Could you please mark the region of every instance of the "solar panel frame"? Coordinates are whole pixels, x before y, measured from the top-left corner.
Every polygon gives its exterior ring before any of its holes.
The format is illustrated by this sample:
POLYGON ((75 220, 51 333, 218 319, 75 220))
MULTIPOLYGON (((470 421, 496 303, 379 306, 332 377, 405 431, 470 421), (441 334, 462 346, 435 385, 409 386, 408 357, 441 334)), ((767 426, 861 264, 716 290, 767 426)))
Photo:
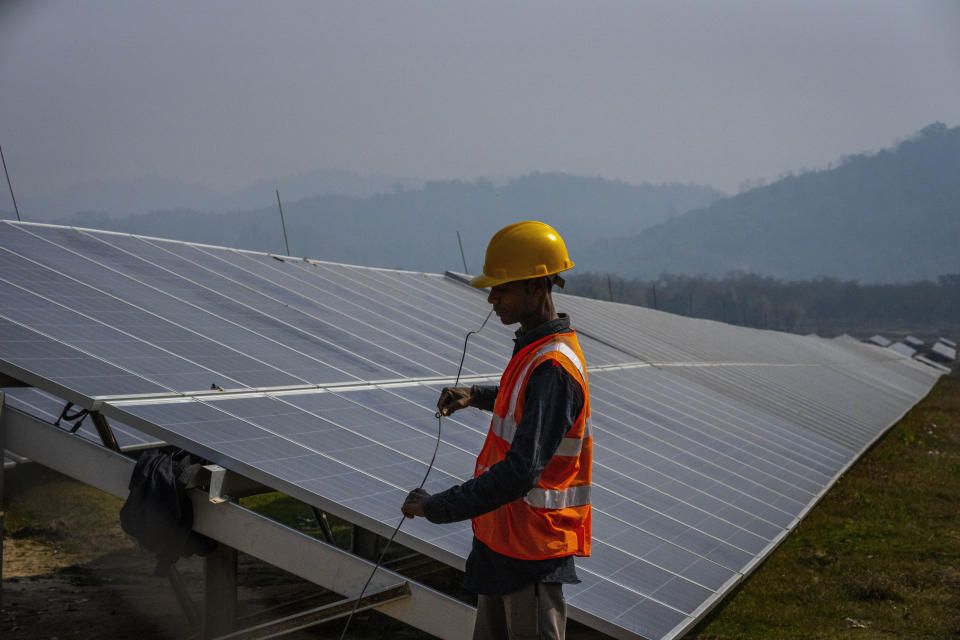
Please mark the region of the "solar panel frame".
MULTIPOLYGON (((4 400, 6 405, 53 425, 58 421, 66 403, 56 396, 34 387, 0 388, 4 395, 4 400)), ((163 440, 151 438, 123 423, 114 421, 109 424, 121 451, 128 452, 159 447, 166 444, 163 440)), ((74 431, 77 435, 97 444, 101 443, 101 437, 89 420, 83 420, 79 428, 74 431)), ((73 430, 79 420, 65 420, 61 421, 60 427, 67 431, 73 430)))
MULTIPOLYGON (((571 616, 617 637, 675 638, 689 628, 773 549, 871 442, 928 390, 940 371, 866 344, 756 331, 617 304, 583 300, 557 293, 558 309, 571 312, 588 361, 595 404, 595 555, 577 563, 584 582, 567 590, 571 616)), ((359 267, 103 232, 4 222, 0 227, 0 244, 19 292, 6 297, 23 302, 21 321, 34 322, 28 312, 43 299, 64 314, 97 319, 97 301, 129 296, 165 319, 145 292, 182 301, 182 322, 196 323, 203 337, 221 326, 260 326, 253 343, 265 364, 279 365, 262 347, 281 335, 276 328, 326 317, 323 303, 301 293, 305 289, 345 307, 333 324, 353 322, 359 343, 401 349, 410 354, 445 350, 444 365, 397 372, 393 381, 355 376, 320 382, 303 376, 293 385, 254 385, 252 378, 225 392, 152 386, 140 393, 84 395, 63 385, 70 375, 36 375, 2 351, 0 367, 57 394, 70 393, 117 419, 385 536, 393 531, 403 497, 421 478, 434 441, 432 407, 440 387, 449 382, 462 331, 478 326, 488 308, 481 293, 454 279, 435 275, 359 267), (9 246, 12 231, 32 236, 28 249, 9 246), (223 324, 225 310, 237 311, 240 322, 223 324), (49 264, 41 282, 30 265, 49 264)), ((458 413, 448 425, 427 490, 438 491, 471 475, 473 459, 489 427, 489 415, 473 410, 458 413)), ((405 544, 462 570, 471 537, 466 523, 438 527, 419 519, 405 523, 398 538, 405 544)), ((122 379, 145 380, 92 352, 115 327, 104 318, 82 325, 73 340, 91 352, 5 319, 0 310, 0 321, 62 354, 105 365, 122 379)), ((509 353, 510 330, 492 322, 470 342, 465 383, 495 383, 509 353)))

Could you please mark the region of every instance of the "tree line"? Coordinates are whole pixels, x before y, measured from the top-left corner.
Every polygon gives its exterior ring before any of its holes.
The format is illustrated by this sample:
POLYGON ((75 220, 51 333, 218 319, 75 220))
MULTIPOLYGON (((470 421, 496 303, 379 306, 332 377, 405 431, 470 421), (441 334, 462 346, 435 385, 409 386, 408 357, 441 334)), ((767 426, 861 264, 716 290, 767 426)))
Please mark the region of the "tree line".
POLYGON ((742 326, 832 337, 844 333, 863 337, 877 333, 889 335, 910 334, 927 338, 960 336, 960 274, 942 275, 935 280, 901 284, 862 284, 858 282, 825 277, 804 281, 784 281, 756 274, 732 273, 722 278, 665 274, 656 280, 628 279, 612 275, 588 273, 567 278, 566 292, 576 295, 642 306, 691 317, 710 319, 742 326))

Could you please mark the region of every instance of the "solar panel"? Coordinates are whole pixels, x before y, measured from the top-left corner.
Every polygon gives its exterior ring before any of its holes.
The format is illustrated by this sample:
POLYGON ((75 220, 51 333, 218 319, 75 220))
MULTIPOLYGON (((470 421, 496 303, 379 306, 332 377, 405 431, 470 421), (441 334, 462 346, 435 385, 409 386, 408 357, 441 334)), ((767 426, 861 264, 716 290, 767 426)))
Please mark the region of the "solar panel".
POLYGON ((924 347, 924 342, 918 338, 911 335, 907 335, 903 340, 904 343, 913 348, 918 349, 924 347))
MULTIPOLYGON (((453 382, 466 331, 478 328, 489 308, 482 294, 452 277, 336 264, 104 232, 4 222, 0 226, 0 369, 53 395, 15 392, 9 401, 48 416, 67 399, 98 400, 112 424, 140 434, 142 442, 166 441, 380 534, 391 534, 407 491, 421 482, 436 441, 435 403, 442 386, 453 382)), ((571 617, 618 638, 678 638, 776 546, 855 458, 929 389, 941 371, 849 338, 834 340, 753 330, 557 293, 558 310, 570 313, 589 366, 595 438, 593 556, 577 561, 582 583, 565 588, 571 617)), ((436 492, 469 477, 489 426, 489 414, 467 409, 444 421, 442 442, 426 488, 436 492)), ((437 526, 418 519, 405 522, 397 538, 408 546, 461 569, 471 546, 469 523, 437 526)), ((494 319, 471 340, 464 366, 464 384, 495 383, 510 356, 512 332, 494 319)))
POLYGON ((30 384, 41 386, 69 400, 79 400, 83 397, 94 397, 102 393, 127 394, 141 394, 166 391, 166 387, 148 378, 98 357, 94 354, 66 344, 56 337, 70 328, 65 326, 62 331, 34 330, 11 320, 16 316, 16 309, 11 306, 0 309, 0 345, 5 363, 5 371, 14 378, 30 384))
POLYGON ((951 362, 956 360, 956 348, 951 347, 941 342, 939 342, 933 346, 931 350, 933 355, 934 354, 944 361, 951 362))
POLYGON ((891 344, 890 340, 880 335, 875 335, 868 339, 867 341, 882 347, 887 347, 891 344))
POLYGON ((916 354, 916 350, 908 345, 902 342, 896 342, 891 344, 888 348, 898 353, 907 357, 911 357, 916 354))

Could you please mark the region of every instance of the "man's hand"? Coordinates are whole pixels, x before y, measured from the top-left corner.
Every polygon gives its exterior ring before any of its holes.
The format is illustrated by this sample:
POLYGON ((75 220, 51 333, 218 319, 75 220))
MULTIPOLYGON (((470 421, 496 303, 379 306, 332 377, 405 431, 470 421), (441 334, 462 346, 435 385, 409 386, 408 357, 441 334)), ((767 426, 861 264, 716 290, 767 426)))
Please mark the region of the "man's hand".
POLYGON ((470 406, 472 393, 470 387, 447 387, 442 390, 437 406, 439 411, 443 416, 448 416, 461 409, 470 406))
POLYGON ((404 516, 408 518, 421 517, 425 517, 422 503, 424 499, 431 495, 421 487, 413 490, 409 493, 402 506, 401 510, 404 516))

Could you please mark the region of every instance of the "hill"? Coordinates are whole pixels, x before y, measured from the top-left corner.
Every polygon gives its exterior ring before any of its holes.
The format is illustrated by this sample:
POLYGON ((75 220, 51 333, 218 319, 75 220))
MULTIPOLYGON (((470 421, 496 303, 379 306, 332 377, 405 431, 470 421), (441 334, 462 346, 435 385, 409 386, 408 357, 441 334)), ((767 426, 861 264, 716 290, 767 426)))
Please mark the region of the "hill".
MULTIPOLYGON (((481 268, 486 244, 497 228, 522 219, 548 219, 573 247, 586 246, 602 238, 636 233, 686 211, 712 203, 724 194, 709 187, 690 185, 637 185, 597 178, 535 173, 498 186, 486 180, 429 182, 417 190, 398 187, 391 192, 365 197, 327 195, 283 203, 291 254, 339 262, 432 271, 464 268, 455 233, 461 234, 468 267, 476 272, 481 268)), ((271 206, 233 214, 201 213, 186 209, 115 218, 101 213, 81 213, 60 219, 58 223, 158 236, 282 253, 284 246, 277 207, 271 206)))
POLYGON ((804 279, 825 276, 869 282, 904 282, 960 272, 960 252, 956 251, 960 233, 960 127, 950 128, 937 122, 891 149, 850 157, 835 168, 786 177, 770 185, 713 203, 632 236, 599 242, 584 252, 586 260, 600 272, 609 271, 628 277, 655 277, 662 273, 720 276, 732 271, 750 272, 789 279, 804 279))

